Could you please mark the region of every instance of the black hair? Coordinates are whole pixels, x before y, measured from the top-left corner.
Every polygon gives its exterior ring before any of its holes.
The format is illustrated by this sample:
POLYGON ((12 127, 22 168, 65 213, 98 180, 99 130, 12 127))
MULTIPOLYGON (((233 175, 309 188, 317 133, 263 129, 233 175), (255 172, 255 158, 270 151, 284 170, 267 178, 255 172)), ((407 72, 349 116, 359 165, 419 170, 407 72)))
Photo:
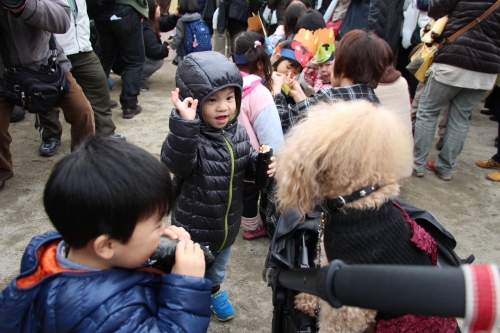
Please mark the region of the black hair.
MULTIPOLYGON (((297 69, 301 71, 304 70, 302 66, 297 60, 286 57, 280 56, 280 58, 274 62, 272 66, 274 71, 276 71, 278 66, 282 61, 287 60, 290 62, 290 66, 297 69)), ((280 45, 282 49, 288 49, 293 50, 291 46, 292 42, 293 41, 285 41, 279 44, 280 45)))
POLYGON ((272 68, 269 55, 266 47, 264 35, 254 31, 244 31, 234 37, 232 45, 232 53, 240 55, 244 53, 250 64, 237 64, 238 70, 253 74, 257 74, 259 63, 262 64, 264 73, 265 81, 264 85, 270 90, 273 82, 272 79, 272 68), (260 46, 255 47, 255 41, 261 42, 260 46))
POLYGON ((289 1, 285 7, 285 9, 289 7, 291 4, 296 3, 301 3, 308 9, 314 8, 315 3, 314 2, 313 0, 291 0, 293 1, 289 1))
POLYGON ((156 0, 147 0, 148 6, 148 18, 149 22, 153 27, 160 37, 159 24, 156 18, 155 19, 156 13, 156 9, 158 6, 156 0))
POLYGON ((130 143, 124 141, 102 136, 95 136, 84 141, 77 150, 61 159, 55 166, 46 184, 43 198, 45 209, 53 225, 70 247, 77 249, 84 247, 93 239, 104 234, 122 243, 126 243, 132 235, 137 223, 154 216, 162 217, 171 212, 173 201, 173 189, 170 175, 166 167, 147 151, 130 143))
POLYGON ((200 12, 199 11, 199 6, 197 0, 180 0, 178 10, 179 14, 196 13, 200 12))
POLYGON ((295 33, 295 29, 298 21, 306 12, 307 10, 303 3, 299 2, 296 2, 289 5, 285 11, 283 25, 285 33, 285 40, 291 39, 295 33))
POLYGON ((340 78, 344 77, 350 79, 356 84, 364 84, 369 87, 375 89, 386 70, 386 68, 389 64, 390 59, 394 55, 388 53, 388 44, 373 32, 356 29, 350 31, 343 36, 338 45, 335 51, 335 61, 333 69, 334 76, 340 78))
POLYGON ((319 29, 326 28, 326 25, 323 16, 318 11, 313 9, 309 9, 298 21, 295 29, 295 33, 296 35, 299 31, 299 30, 303 28, 307 30, 314 31, 319 29))

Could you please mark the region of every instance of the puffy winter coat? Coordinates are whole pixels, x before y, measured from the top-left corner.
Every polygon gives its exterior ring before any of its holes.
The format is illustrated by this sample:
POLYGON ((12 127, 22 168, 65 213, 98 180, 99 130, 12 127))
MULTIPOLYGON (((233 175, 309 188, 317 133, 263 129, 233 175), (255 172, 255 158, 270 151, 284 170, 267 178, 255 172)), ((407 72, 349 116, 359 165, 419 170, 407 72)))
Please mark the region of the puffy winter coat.
POLYGON ((342 38, 347 32, 356 29, 364 29, 374 31, 380 37, 389 43, 394 53, 396 53, 398 47, 402 24, 404 0, 351 0, 349 7, 343 20, 338 39, 342 38))
POLYGON ((177 197, 172 216, 172 224, 183 227, 190 233, 193 240, 209 247, 212 252, 219 252, 233 244, 239 230, 243 205, 242 198, 245 179, 254 179, 256 154, 251 145, 245 128, 237 123, 237 113, 241 104, 242 77, 236 65, 220 53, 208 51, 189 54, 179 65, 176 75, 176 85, 180 90, 180 96, 184 98, 191 97, 199 101, 196 120, 187 120, 181 117, 176 109, 172 111, 169 122, 170 131, 162 147, 161 160, 174 175, 177 197), (234 116, 223 129, 215 129, 205 122, 201 111, 204 101, 215 92, 228 87, 235 87, 237 110, 234 116))
POLYGON ((76 271, 66 270, 57 265, 55 248, 62 238, 56 231, 50 231, 31 240, 24 254, 21 264, 21 274, 12 281, 0 294, 0 332, 9 333, 108 332, 206 332, 210 319, 210 295, 212 284, 208 279, 183 276, 175 274, 160 274, 144 271, 124 269, 112 269, 96 271, 76 271))
MULTIPOLYGON (((482 21, 478 24, 464 33, 459 37, 443 46, 435 58, 434 62, 447 64, 461 68, 474 71, 493 74, 500 73, 500 5, 482 21)), ((495 0, 432 0, 428 13, 430 17, 437 19, 446 15, 450 15, 441 37, 435 41, 440 43, 443 38, 447 38, 481 15, 497 1, 495 0)))

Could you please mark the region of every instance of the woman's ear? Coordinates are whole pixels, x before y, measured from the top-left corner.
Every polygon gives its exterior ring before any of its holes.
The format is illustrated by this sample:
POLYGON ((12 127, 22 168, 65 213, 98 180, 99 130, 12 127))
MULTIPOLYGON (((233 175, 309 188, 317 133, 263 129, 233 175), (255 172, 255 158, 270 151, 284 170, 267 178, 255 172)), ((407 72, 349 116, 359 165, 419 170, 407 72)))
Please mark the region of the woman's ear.
POLYGON ((94 240, 93 245, 93 249, 97 256, 102 259, 106 260, 110 260, 115 254, 117 245, 118 245, 116 240, 112 239, 111 239, 109 235, 104 234, 99 236, 94 240))

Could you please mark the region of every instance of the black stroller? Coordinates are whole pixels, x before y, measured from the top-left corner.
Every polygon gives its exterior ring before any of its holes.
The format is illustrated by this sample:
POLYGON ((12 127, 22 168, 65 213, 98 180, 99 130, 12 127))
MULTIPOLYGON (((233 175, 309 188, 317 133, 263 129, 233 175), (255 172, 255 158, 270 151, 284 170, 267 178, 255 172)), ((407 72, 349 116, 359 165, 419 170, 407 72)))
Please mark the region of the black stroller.
MULTIPOLYGON (((280 218, 270 248, 266 261, 263 278, 273 290, 273 310, 272 333, 312 333, 317 332, 316 319, 294 308, 294 297, 298 294, 298 290, 317 295, 323 286, 318 286, 318 281, 333 275, 335 270, 332 266, 328 272, 326 267, 319 272, 315 267, 314 259, 317 255, 318 229, 322 213, 319 209, 303 217, 292 210, 286 211, 280 218)), ((438 265, 442 267, 457 267, 465 263, 471 263, 474 259, 473 254, 464 260, 460 259, 454 251, 456 240, 430 213, 401 201, 397 200, 398 204, 421 226, 435 239, 438 249, 438 265)), ((329 291, 325 289, 319 294, 324 293, 323 298, 340 306, 343 305, 334 299, 330 300, 326 298, 329 291)), ((405 266, 401 266, 397 269, 409 269, 405 266)), ((453 304, 463 304, 455 300, 453 304)), ((427 306, 427 310, 433 310, 427 306)), ((459 294, 455 295, 460 298, 459 294)))

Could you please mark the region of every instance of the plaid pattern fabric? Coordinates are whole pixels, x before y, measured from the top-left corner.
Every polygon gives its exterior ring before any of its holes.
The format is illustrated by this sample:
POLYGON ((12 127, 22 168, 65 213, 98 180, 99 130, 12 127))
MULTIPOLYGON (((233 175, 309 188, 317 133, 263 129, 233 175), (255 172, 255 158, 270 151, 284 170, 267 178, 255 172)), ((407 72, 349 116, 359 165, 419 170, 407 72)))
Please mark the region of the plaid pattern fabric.
POLYGON ((259 209, 262 221, 263 221, 267 230, 269 236, 272 238, 275 232, 280 214, 277 210, 275 204, 274 197, 275 187, 275 183, 274 178, 269 187, 261 189, 261 196, 259 209))
POLYGON ((305 67, 303 71, 304 79, 311 87, 313 87, 315 93, 324 88, 332 87, 330 83, 325 83, 325 82, 321 76, 318 69, 310 67, 305 67))
POLYGON ((380 103, 372 88, 370 88, 363 84, 354 84, 349 86, 324 88, 302 101, 294 105, 288 104, 286 103, 285 98, 282 94, 272 94, 280 117, 283 133, 286 134, 293 125, 298 122, 305 113, 306 109, 321 102, 333 102, 337 100, 350 101, 362 99, 373 103, 380 106, 380 103))

